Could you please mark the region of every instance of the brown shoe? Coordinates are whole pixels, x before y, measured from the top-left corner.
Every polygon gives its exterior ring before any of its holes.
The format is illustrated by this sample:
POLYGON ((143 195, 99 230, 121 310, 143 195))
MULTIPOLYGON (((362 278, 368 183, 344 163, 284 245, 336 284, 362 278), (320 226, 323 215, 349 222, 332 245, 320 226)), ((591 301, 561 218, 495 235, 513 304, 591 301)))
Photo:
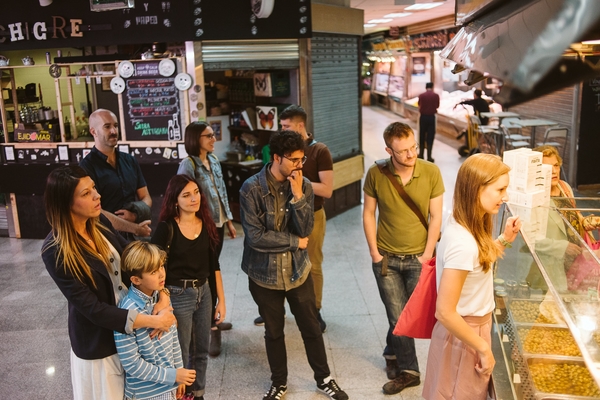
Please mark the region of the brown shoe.
POLYGON ((396 359, 385 359, 386 363, 386 369, 387 379, 392 380, 398 377, 401 371, 399 369, 396 359))
POLYGON ((383 393, 386 394, 391 395, 399 393, 403 390, 408 387, 418 386, 420 383, 420 377, 415 375, 410 374, 406 372, 402 371, 397 378, 390 381, 383 386, 383 393))
POLYGON ((217 357, 220 355, 221 351, 221 331, 218 329, 211 329, 210 333, 210 337, 209 354, 212 357, 217 357))

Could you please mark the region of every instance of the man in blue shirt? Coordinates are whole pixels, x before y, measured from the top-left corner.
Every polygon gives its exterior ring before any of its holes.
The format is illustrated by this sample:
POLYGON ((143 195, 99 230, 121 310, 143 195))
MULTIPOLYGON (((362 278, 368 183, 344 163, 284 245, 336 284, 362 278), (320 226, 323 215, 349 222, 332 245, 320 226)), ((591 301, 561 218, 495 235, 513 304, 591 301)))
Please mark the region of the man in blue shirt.
POLYGON ((151 231, 149 226, 150 222, 152 201, 142 172, 136 160, 129 154, 118 151, 117 147, 119 135, 117 118, 113 112, 105 109, 98 109, 90 115, 89 120, 90 132, 94 138, 95 145, 89 154, 80 162, 80 166, 86 170, 95 183, 98 191, 102 197, 101 201, 103 213, 111 222, 116 229, 127 234, 123 235, 133 240, 133 235, 145 237, 150 236, 151 231))

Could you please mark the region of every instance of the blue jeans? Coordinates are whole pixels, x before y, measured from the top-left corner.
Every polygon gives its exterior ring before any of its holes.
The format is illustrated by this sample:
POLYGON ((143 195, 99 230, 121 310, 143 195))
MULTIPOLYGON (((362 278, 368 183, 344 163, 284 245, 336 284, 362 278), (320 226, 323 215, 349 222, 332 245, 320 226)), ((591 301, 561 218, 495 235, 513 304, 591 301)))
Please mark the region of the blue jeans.
POLYGON ((383 277, 382 272, 383 259, 381 262, 372 264, 374 273, 382 301, 386 309, 389 325, 388 333, 386 339, 386 347, 383 354, 384 357, 390 359, 396 358, 400 370, 404 371, 419 372, 418 360, 417 359, 414 339, 404 336, 397 336, 392 333, 400 315, 409 298, 412 294, 420 276, 422 267, 418 259, 414 258, 403 260, 397 257, 389 256, 387 275, 383 277))
POLYGON ((211 294, 208 283, 206 281, 203 286, 196 288, 186 288, 185 290, 181 287, 168 285, 171 295, 171 302, 178 325, 178 336, 181 348, 183 363, 185 368, 196 370, 196 378, 191 390, 195 396, 203 396, 205 389, 207 364, 210 336, 212 307, 211 294))

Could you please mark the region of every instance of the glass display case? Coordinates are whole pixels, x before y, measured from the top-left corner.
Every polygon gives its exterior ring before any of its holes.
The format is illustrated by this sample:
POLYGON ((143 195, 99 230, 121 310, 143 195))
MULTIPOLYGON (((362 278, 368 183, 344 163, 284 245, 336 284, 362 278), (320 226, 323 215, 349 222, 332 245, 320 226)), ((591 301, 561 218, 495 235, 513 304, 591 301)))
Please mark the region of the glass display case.
POLYGON ((513 394, 518 399, 600 399, 600 303, 599 299, 600 265, 600 251, 594 243, 598 241, 597 219, 594 215, 600 215, 600 198, 552 198, 550 207, 525 208, 508 204, 498 216, 496 227, 499 233, 510 215, 519 215, 524 223, 521 232, 511 248, 506 249, 504 256, 496 263, 494 284, 496 304, 494 336, 498 350, 496 369, 507 372, 513 394), (578 231, 573 225, 596 229, 589 231, 578 231))

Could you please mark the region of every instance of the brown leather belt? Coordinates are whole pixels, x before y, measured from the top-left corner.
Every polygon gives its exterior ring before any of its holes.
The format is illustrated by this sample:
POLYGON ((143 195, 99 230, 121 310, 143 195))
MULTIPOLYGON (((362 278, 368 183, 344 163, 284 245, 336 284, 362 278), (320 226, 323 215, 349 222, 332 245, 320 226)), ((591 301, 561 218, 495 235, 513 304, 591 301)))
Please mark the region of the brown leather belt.
POLYGON ((416 259, 422 255, 422 253, 420 254, 398 254, 392 253, 379 249, 378 248, 379 253, 383 255, 381 275, 383 276, 387 276, 388 264, 389 258, 391 257, 398 258, 403 261, 406 260, 412 259, 416 259))

